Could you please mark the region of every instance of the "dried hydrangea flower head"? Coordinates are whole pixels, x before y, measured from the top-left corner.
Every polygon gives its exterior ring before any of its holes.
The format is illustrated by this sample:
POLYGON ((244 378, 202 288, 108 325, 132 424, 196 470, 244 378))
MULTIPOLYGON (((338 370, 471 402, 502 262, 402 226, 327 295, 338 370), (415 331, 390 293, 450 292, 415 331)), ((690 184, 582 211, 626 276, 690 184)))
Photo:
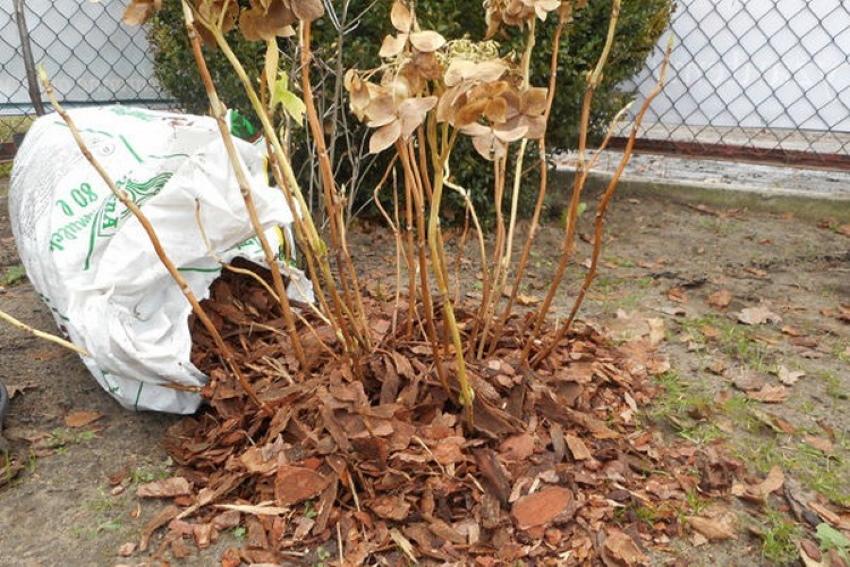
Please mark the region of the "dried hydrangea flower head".
MULTIPOLYGON (((236 0, 193 0, 189 3, 200 19, 226 33, 238 25, 244 37, 250 41, 268 41, 280 36, 289 36, 294 34, 293 25, 300 21, 310 22, 319 18, 324 14, 324 6, 321 0, 250 0, 250 6, 241 10, 236 0)), ((124 12, 123 21, 129 25, 140 25, 146 22, 161 8, 162 0, 132 0, 124 12)), ((198 31, 205 40, 212 44, 209 32, 205 26, 201 26, 198 31)))
POLYGON ((522 27, 535 17, 545 21, 549 13, 562 7, 562 0, 485 0, 484 5, 486 13, 487 32, 486 37, 491 39, 503 26, 522 27))

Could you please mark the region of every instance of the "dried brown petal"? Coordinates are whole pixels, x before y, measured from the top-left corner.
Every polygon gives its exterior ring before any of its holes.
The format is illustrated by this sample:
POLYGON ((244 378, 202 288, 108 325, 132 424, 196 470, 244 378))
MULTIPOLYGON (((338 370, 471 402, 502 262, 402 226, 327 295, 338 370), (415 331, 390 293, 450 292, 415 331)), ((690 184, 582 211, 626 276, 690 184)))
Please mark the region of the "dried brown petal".
POLYGON ((292 11, 299 20, 310 22, 320 18, 324 15, 324 7, 321 0, 290 0, 290 7, 292 11))
POLYGON ((123 23, 132 26, 140 25, 146 23, 153 14, 160 10, 162 0, 132 0, 125 10, 122 19, 123 23))
POLYGON ((402 124, 400 120, 396 119, 391 122, 381 127, 373 133, 370 139, 369 148, 370 153, 375 154, 379 153, 390 147, 398 140, 402 133, 402 124))
POLYGON ((395 0, 392 7, 390 15, 393 26, 400 32, 404 34, 409 33, 412 27, 412 15, 409 9, 402 0, 395 0))
POLYGON ((410 35, 410 43, 420 52, 428 53, 436 51, 446 44, 445 38, 437 32, 428 30, 428 31, 417 32, 410 35))
POLYGON ((396 36, 388 35, 384 38, 378 55, 382 58, 390 58, 395 57, 402 53, 408 41, 409 37, 407 34, 400 34, 396 36))

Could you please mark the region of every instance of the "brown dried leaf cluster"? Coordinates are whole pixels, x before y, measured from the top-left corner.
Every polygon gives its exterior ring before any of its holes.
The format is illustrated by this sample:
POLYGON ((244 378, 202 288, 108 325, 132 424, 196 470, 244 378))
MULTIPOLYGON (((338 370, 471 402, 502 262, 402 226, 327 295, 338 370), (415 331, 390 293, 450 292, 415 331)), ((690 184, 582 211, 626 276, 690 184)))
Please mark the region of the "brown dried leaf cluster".
MULTIPOLYGON (((188 541, 201 548, 212 544, 223 530, 241 524, 247 531, 243 548, 226 550, 222 564, 279 563, 294 551, 342 541, 345 565, 359 565, 378 557, 392 565, 414 559, 425 565, 451 564, 500 565, 520 561, 546 565, 582 564, 596 558, 618 565, 645 565, 648 548, 681 532, 677 511, 690 490, 730 489, 730 464, 716 455, 703 457, 693 447, 659 444, 655 433, 643 430, 634 413, 654 395, 647 362, 656 356, 642 338, 622 350, 588 327, 576 332, 533 375, 522 372, 516 360, 522 317, 513 318, 494 356, 467 368, 477 391, 474 427, 464 426, 454 402, 439 384, 432 352, 422 331, 407 341, 391 333, 392 306, 372 298, 366 299, 376 350, 354 369, 331 334, 321 326, 301 330, 310 359, 317 361, 310 376, 298 373, 296 361, 279 354, 290 352, 275 301, 254 280, 229 274, 217 281, 206 305, 271 415, 256 411, 238 384, 227 377, 206 333, 195 324, 193 361, 213 378, 206 390, 210 410, 172 426, 165 442, 178 467, 175 477, 139 488, 145 497, 172 497, 174 504, 151 519, 139 548, 145 549, 155 531, 168 526, 153 552, 184 557, 188 541), (638 520, 632 510, 642 506, 654 508, 658 521, 651 526, 638 520), (334 355, 318 346, 317 335, 332 348, 334 355)), ((459 326, 467 333, 475 313, 458 307, 459 326)))
MULTIPOLYGON (((234 0, 193 0, 189 3, 198 16, 206 24, 198 30, 207 43, 214 44, 209 35, 208 25, 226 33, 237 27, 248 41, 269 41, 279 37, 287 37, 295 34, 293 26, 300 21, 311 22, 323 16, 324 8, 321 0, 250 0, 250 6, 241 9, 238 2, 234 0)), ((161 8, 162 0, 132 0, 125 10, 123 17, 124 23, 130 25, 140 25, 145 23, 161 8)))

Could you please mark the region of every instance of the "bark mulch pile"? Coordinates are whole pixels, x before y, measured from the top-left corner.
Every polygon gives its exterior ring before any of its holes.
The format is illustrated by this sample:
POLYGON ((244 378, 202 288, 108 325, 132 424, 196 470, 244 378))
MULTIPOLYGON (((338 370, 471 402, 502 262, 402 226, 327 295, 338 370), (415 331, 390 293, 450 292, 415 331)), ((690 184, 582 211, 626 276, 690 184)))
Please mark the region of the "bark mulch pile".
MULTIPOLYGON (((523 372, 516 361, 522 317, 514 317, 495 355, 468 367, 477 393, 472 427, 437 378, 431 349, 419 321, 412 339, 405 339, 404 307, 393 333, 393 303, 366 298, 375 348, 355 372, 328 328, 312 323, 332 352, 323 349, 313 332, 305 329, 302 336, 312 368, 309 376, 297 370, 273 299, 252 279, 229 274, 216 281, 208 307, 270 414, 262 413, 226 373, 201 325, 194 325, 193 362, 212 378, 204 393, 210 405, 198 415, 178 422, 167 432, 166 448, 179 466, 175 477, 142 486, 140 495, 167 498, 172 503, 148 522, 140 547, 159 557, 191 555, 191 545, 207 547, 224 531, 238 527, 245 535, 241 548, 227 549, 221 560, 225 566, 260 563, 299 564, 321 547, 321 556, 343 564, 503 565, 515 563, 545 565, 599 564, 626 566, 646 563, 650 552, 681 532, 681 511, 688 494, 728 488, 736 463, 688 445, 668 445, 641 420, 640 412, 656 392, 650 376, 668 367, 645 336, 618 346, 589 326, 581 327, 534 372, 523 372), (652 510, 651 521, 640 510, 652 510)), ((461 329, 471 328, 473 313, 457 309, 461 329)))

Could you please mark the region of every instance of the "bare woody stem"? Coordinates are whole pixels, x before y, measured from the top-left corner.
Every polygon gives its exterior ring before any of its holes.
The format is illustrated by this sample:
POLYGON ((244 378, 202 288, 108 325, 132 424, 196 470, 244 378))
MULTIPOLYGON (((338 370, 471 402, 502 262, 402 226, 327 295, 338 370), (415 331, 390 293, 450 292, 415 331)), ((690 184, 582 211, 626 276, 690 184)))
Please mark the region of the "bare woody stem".
MULTIPOLYGON (((503 330, 508 321, 519 292, 538 227, 548 187, 548 166, 546 154, 545 130, 538 143, 539 150, 540 180, 537 198, 525 243, 521 252, 510 296, 503 312, 493 331, 493 336, 490 348, 490 353, 494 352, 502 335, 503 330)), ((544 113, 544 123, 548 126, 557 87, 558 68, 561 40, 567 21, 567 15, 561 11, 552 42, 552 52, 550 60, 549 79, 546 106, 544 113)))
POLYGON ((324 291, 320 288, 323 281, 331 298, 335 323, 346 339, 346 347, 349 351, 353 348, 351 330, 345 321, 352 323, 355 317, 339 296, 327 256, 327 249, 309 212, 309 207, 304 197, 288 158, 275 131, 273 124, 244 67, 233 51, 220 29, 202 19, 198 19, 211 33, 217 45, 235 72, 261 124, 265 138, 270 147, 270 157, 272 172, 291 209, 302 213, 294 215, 296 231, 307 260, 312 281, 317 290, 317 296, 324 297, 324 291), (321 275, 321 281, 316 277, 321 275))
POLYGON ((337 197, 336 184, 333 173, 333 168, 327 148, 323 128, 316 109, 310 78, 310 68, 312 61, 311 36, 311 22, 303 21, 300 26, 301 70, 302 88, 308 122, 317 150, 325 207, 330 221, 331 241, 334 246, 340 268, 344 291, 347 300, 352 306, 357 320, 351 322, 360 328, 358 334, 364 342, 366 347, 370 348, 367 327, 358 277, 349 252, 344 239, 345 224, 337 197), (345 281, 345 274, 350 280, 350 290, 345 281))
POLYGON ((653 101, 661 92, 665 83, 671 48, 668 46, 661 68, 658 82, 643 102, 641 108, 636 116, 622 157, 600 200, 595 217, 593 248, 590 267, 585 277, 581 288, 576 298, 568 318, 545 347, 539 351, 532 361, 532 367, 548 356, 551 352, 568 333, 572 326, 580 309, 589 288, 596 277, 602 246, 606 213, 618 186, 620 179, 632 156, 637 136, 643 120, 653 101))
POLYGON ((232 352, 193 292, 188 282, 182 275, 166 253, 153 226, 137 204, 129 196, 126 192, 118 188, 109 174, 96 159, 86 145, 74 121, 57 100, 52 86, 43 69, 40 69, 41 79, 51 104, 66 124, 81 152, 103 180, 113 194, 137 219, 149 238, 158 257, 191 305, 194 312, 209 333, 223 359, 242 387, 255 404, 270 415, 271 409, 259 399, 254 390, 235 362, 232 352))
POLYGON ((527 362, 530 352, 542 330, 547 316, 573 255, 578 213, 582 193, 589 173, 586 158, 587 144, 591 105, 595 91, 602 79, 604 69, 612 48, 620 11, 621 0, 612 0, 612 9, 606 41, 598 61, 594 69, 588 76, 581 113, 578 152, 578 167, 568 210, 565 234, 560 260, 546 296, 539 310, 529 323, 531 331, 520 357, 521 362, 527 362))
POLYGON ((425 242, 424 191, 422 180, 418 170, 414 166, 413 152, 406 143, 399 139, 397 146, 403 167, 405 178, 405 183, 410 185, 410 190, 416 210, 417 249, 419 263, 420 289, 423 305, 426 332, 433 351, 438 378, 447 393, 451 394, 448 378, 442 362, 442 351, 435 322, 434 309, 428 278, 428 265, 425 242))
POLYGON ((19 329, 31 334, 36 337, 56 344, 74 352, 84 357, 92 357, 89 352, 73 343, 55 335, 38 330, 17 319, 5 312, 0 310, 0 319, 19 329))
MULTIPOLYGON (((439 163, 435 165, 433 190, 428 228, 428 243, 430 248, 432 268, 442 300, 442 306, 446 327, 452 341, 455 353, 457 377, 460 389, 459 401, 464 407, 470 420, 472 419, 472 411, 475 394, 467 375, 463 345, 450 296, 447 265, 444 253, 445 248, 440 229, 440 220, 439 216, 444 185, 445 163, 457 136, 457 132, 452 134, 451 140, 447 140, 439 157, 439 163)), ((432 148, 436 148, 436 140, 431 140, 432 148)))
POLYGON ((303 347, 295 325, 295 319, 275 257, 259 218, 258 213, 242 163, 238 155, 232 135, 226 123, 224 106, 220 100, 201 49, 200 39, 195 26, 193 13, 184 0, 183 9, 186 28, 197 67, 210 103, 211 112, 216 121, 232 168, 236 177, 252 227, 260 242, 268 266, 271 272, 274 289, 283 314, 287 332, 296 358, 304 372, 309 371, 303 347))

